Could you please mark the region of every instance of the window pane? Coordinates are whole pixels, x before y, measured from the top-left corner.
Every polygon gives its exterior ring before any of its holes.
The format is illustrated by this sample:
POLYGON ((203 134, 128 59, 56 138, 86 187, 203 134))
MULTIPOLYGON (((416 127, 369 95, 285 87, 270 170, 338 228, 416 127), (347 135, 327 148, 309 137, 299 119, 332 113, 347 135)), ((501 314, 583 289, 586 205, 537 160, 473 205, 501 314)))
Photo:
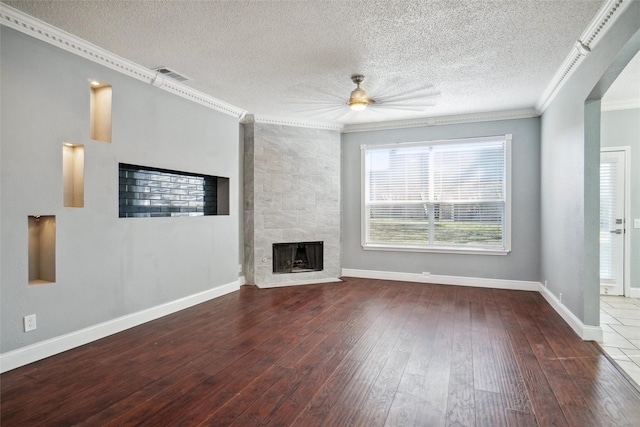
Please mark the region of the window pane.
POLYGON ((492 143, 454 144, 434 147, 434 201, 502 200, 504 196, 504 143, 492 143))
POLYGON ((368 201, 417 201, 426 200, 429 187, 429 151, 427 146, 408 149, 376 149, 368 152, 368 182, 369 188, 368 201))
POLYGON ((504 211, 504 204, 487 203, 489 204, 435 204, 434 209, 435 214, 434 229, 434 245, 465 245, 488 246, 502 246, 502 227, 504 211))
POLYGON ((614 242, 614 235, 609 231, 617 228, 615 221, 616 193, 617 181, 616 183, 617 171, 617 164, 613 162, 601 162, 600 169, 600 273, 600 281, 615 280, 614 268, 617 257, 623 255, 616 252, 614 242))
POLYGON ((404 247, 471 248, 508 250, 508 240, 505 234, 507 195, 507 146, 510 135, 462 140, 443 141, 364 147, 364 195, 365 205, 363 209, 365 226, 364 244, 386 245, 404 247))
POLYGON ((371 206, 368 210, 368 218, 369 228, 368 243, 378 244, 391 243, 420 244, 429 244, 428 218, 427 207, 422 205, 387 205, 385 206, 371 206))

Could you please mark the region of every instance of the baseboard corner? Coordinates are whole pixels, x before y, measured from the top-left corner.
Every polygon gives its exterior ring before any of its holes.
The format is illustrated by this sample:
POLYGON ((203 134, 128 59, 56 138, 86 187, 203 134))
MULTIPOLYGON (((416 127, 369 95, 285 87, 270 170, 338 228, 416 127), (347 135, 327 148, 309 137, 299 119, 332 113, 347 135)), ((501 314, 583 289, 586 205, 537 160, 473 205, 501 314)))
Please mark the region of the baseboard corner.
POLYGON ((551 306, 575 332, 583 341, 593 341, 602 342, 603 338, 603 332, 601 327, 599 326, 586 325, 572 312, 547 288, 540 283, 539 292, 551 306))

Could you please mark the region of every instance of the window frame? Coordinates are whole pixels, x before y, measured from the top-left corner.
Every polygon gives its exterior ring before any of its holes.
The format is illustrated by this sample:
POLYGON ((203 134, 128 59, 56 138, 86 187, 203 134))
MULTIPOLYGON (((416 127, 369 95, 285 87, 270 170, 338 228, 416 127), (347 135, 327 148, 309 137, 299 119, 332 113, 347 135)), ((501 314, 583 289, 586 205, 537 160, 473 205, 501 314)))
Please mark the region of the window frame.
POLYGON ((360 146, 361 152, 361 245, 364 250, 411 252, 489 255, 506 255, 511 252, 511 220, 512 159, 511 150, 512 134, 450 139, 444 139, 428 141, 403 142, 376 144, 364 144, 360 146), (503 247, 473 246, 421 245, 411 245, 395 243, 367 243, 368 224, 367 207, 366 157, 367 149, 392 148, 397 148, 415 146, 431 146, 447 144, 455 144, 496 141, 497 139, 505 141, 505 191, 503 227, 503 247))

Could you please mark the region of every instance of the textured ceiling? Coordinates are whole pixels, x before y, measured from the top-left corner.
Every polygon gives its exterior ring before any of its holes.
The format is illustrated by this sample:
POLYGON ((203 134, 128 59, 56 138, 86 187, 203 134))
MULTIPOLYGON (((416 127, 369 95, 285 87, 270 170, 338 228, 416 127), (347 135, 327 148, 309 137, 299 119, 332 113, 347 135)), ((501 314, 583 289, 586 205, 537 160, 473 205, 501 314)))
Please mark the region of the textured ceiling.
POLYGON ((293 119, 358 123, 528 108, 533 108, 576 41, 603 4, 603 0, 543 1, 533 0, 507 1, 168 1, 3 1, 9 5, 145 67, 167 66, 193 79, 185 84, 256 115, 293 119), (375 99, 396 99, 397 104, 418 96, 408 109, 385 109, 382 102, 360 113, 348 112, 345 105, 354 86, 349 79, 354 72, 366 75, 363 87, 375 99))

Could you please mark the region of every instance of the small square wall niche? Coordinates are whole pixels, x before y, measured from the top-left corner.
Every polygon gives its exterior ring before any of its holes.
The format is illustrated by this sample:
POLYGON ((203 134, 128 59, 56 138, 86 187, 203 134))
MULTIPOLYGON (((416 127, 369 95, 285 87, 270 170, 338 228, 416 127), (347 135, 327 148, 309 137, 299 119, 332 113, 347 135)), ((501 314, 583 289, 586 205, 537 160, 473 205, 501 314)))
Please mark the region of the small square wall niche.
POLYGON ((80 144, 74 144, 66 142, 63 145, 63 203, 64 207, 84 207, 84 146, 80 144))
POLYGON ((111 143, 112 95, 112 86, 96 80, 90 80, 91 91, 90 100, 90 117, 91 139, 98 141, 111 143))
POLYGON ((34 215, 28 217, 28 249, 29 285, 35 285, 55 282, 56 266, 56 233, 55 216, 49 215, 34 215))

